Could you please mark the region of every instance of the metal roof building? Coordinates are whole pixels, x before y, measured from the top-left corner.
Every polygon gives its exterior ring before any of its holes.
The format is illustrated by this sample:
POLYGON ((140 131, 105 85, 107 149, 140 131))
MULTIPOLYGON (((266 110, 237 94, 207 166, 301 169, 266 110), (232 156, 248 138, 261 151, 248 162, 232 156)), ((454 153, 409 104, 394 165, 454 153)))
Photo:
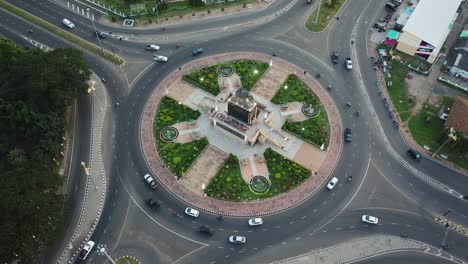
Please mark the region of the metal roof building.
POLYGON ((434 62, 444 42, 452 27, 455 20, 458 15, 457 10, 463 0, 421 0, 418 4, 406 23, 398 40, 397 50, 399 50, 411 55, 415 55, 427 60, 430 63, 434 62))

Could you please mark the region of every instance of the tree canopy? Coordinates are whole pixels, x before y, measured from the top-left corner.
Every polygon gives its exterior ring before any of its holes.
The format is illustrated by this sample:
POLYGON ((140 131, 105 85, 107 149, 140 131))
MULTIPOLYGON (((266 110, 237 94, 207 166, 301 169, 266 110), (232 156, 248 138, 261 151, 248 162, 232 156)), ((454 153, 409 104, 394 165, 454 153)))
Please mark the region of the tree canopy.
POLYGON ((63 182, 58 173, 59 164, 55 161, 61 160, 62 140, 67 123, 66 111, 77 97, 85 93, 88 87, 87 82, 91 73, 83 59, 80 51, 71 48, 61 49, 45 52, 38 49, 25 50, 6 39, 0 39, 0 198, 0 247, 0 260, 9 262, 17 258, 22 263, 34 263, 43 249, 54 241, 62 228, 65 208, 64 196, 59 191, 63 182))

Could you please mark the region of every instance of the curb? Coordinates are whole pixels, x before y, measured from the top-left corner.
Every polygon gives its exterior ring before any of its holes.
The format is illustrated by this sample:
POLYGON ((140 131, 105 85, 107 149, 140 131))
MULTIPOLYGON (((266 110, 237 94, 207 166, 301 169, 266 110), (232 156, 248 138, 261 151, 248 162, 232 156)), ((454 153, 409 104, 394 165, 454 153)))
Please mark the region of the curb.
POLYGON ((147 100, 143 112, 140 117, 140 129, 139 140, 145 161, 150 170, 159 180, 162 186, 171 193, 179 200, 194 207, 213 214, 236 217, 259 216, 267 215, 281 212, 291 208, 300 204, 317 192, 325 184, 327 179, 335 169, 337 163, 342 150, 342 139, 341 134, 342 130, 341 117, 334 102, 326 91, 314 77, 310 75, 303 76, 297 72, 303 73, 303 69, 291 64, 288 62, 278 58, 274 58, 274 62, 283 64, 288 63, 290 72, 295 74, 303 81, 307 84, 312 91, 320 100, 327 111, 327 115, 330 125, 330 136, 333 148, 329 148, 328 153, 328 157, 318 170, 319 176, 313 177, 292 191, 277 196, 272 200, 265 200, 261 202, 230 202, 222 201, 207 197, 196 196, 192 191, 184 188, 179 188, 172 175, 167 175, 167 171, 162 168, 162 163, 156 150, 153 135, 153 117, 163 95, 163 89, 158 89, 158 87, 165 87, 177 80, 186 72, 209 65, 226 61, 245 59, 256 60, 264 62, 270 62, 271 56, 258 53, 248 52, 236 52, 234 53, 226 53, 202 58, 192 61, 190 65, 185 65, 183 72, 175 71, 166 77, 154 90, 147 100), (259 205, 266 202, 273 203, 283 207, 267 211, 261 212, 254 209, 259 205), (322 181, 317 185, 311 184, 312 179, 319 179, 316 181, 322 181), (235 213, 229 212, 228 210, 235 207, 239 211, 235 213), (294 198, 293 193, 297 194, 299 191, 299 195, 294 198), (191 197, 190 202, 184 197, 191 197), (144 145, 143 142, 149 142, 144 145), (212 208, 203 208, 203 206, 212 208), (309 185, 305 184, 309 181, 309 185))
MULTIPOLYGON (((31 25, 36 28, 46 32, 76 48, 94 56, 108 63, 118 67, 121 66, 125 65, 126 61, 122 58, 118 57, 119 58, 123 61, 121 65, 115 63, 85 48, 80 45, 62 37, 52 32, 45 28, 41 27, 38 25, 4 8, 0 7, 3 10, 11 15, 16 17, 31 25)), ((38 19, 42 20, 47 23, 52 25, 55 26, 47 21, 13 5, 12 6, 25 12, 32 16, 36 17, 38 19)), ((82 39, 82 40, 87 42, 92 45, 96 46, 97 48, 101 48, 92 43, 87 41, 78 36, 75 35, 67 31, 64 32, 66 32, 73 35, 78 38, 82 39)), ((8 4, 10 3, 5 2, 8 4)))

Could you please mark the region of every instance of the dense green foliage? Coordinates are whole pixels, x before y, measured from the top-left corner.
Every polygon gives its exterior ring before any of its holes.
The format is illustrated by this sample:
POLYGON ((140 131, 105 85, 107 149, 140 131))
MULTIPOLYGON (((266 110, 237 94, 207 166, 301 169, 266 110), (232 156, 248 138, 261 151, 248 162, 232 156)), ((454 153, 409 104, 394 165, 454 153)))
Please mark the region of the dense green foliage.
POLYGON ((192 109, 184 105, 169 97, 163 97, 161 101, 155 118, 154 127, 155 138, 159 151, 160 156, 169 169, 179 178, 182 177, 196 159, 208 144, 208 140, 204 138, 185 143, 179 143, 165 142, 160 135, 162 129, 164 128, 183 121, 195 120, 200 116, 200 112, 192 109))
POLYGON ((199 88, 204 90, 214 95, 218 95, 220 91, 218 81, 218 69, 221 65, 214 65, 199 69, 184 75, 183 79, 188 82, 199 88))
POLYGON ((285 104, 291 102, 304 102, 318 108, 320 112, 318 116, 299 122, 287 122, 283 125, 283 129, 290 132, 308 142, 318 146, 324 144, 325 148, 329 142, 329 125, 325 110, 319 99, 312 93, 305 83, 300 80, 296 75, 291 74, 281 86, 277 93, 271 101, 277 104, 285 104))
POLYGON ((35 263, 38 254, 55 240, 63 223, 64 196, 58 192, 63 180, 58 174, 58 162, 61 158, 62 139, 66 125, 65 113, 74 100, 86 91, 90 72, 81 57, 81 52, 74 49, 57 49, 47 53, 37 49, 26 51, 8 40, 0 39, 0 184, 0 235, 0 260, 8 262, 18 258, 24 263, 35 263))
POLYGON ((270 187, 265 193, 256 193, 251 190, 241 175, 240 166, 238 159, 235 155, 230 155, 218 172, 212 179, 205 190, 205 193, 209 196, 216 199, 231 201, 245 201, 258 200, 273 197, 283 193, 288 192, 296 187, 310 177, 310 171, 269 148, 264 152, 264 156, 269 173, 270 187))
POLYGON ((234 61, 227 63, 234 67, 236 74, 240 77, 243 88, 250 91, 257 82, 263 75, 270 66, 266 63, 250 60, 237 60, 239 61, 234 61))

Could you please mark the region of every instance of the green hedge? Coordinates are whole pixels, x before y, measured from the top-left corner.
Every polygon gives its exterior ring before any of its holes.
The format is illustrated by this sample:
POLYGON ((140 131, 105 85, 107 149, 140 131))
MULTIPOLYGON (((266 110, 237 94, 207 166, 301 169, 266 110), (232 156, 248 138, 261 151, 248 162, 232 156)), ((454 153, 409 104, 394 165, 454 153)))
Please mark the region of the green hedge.
POLYGON ((183 121, 195 120, 200 116, 200 112, 193 110, 190 108, 169 97, 163 97, 160 102, 158 110, 155 116, 154 128, 155 138, 161 158, 169 169, 179 178, 183 176, 200 154, 204 150, 208 144, 208 140, 205 138, 186 143, 178 143, 166 142, 161 139, 160 134, 161 130, 164 128, 183 121))
POLYGON ((120 65, 124 62, 121 58, 117 57, 110 53, 104 50, 102 50, 98 47, 60 28, 30 14, 2 0, 0 0, 0 6, 9 11, 31 22, 36 25, 49 31, 75 44, 80 46, 85 49, 99 56, 116 64, 120 65))

